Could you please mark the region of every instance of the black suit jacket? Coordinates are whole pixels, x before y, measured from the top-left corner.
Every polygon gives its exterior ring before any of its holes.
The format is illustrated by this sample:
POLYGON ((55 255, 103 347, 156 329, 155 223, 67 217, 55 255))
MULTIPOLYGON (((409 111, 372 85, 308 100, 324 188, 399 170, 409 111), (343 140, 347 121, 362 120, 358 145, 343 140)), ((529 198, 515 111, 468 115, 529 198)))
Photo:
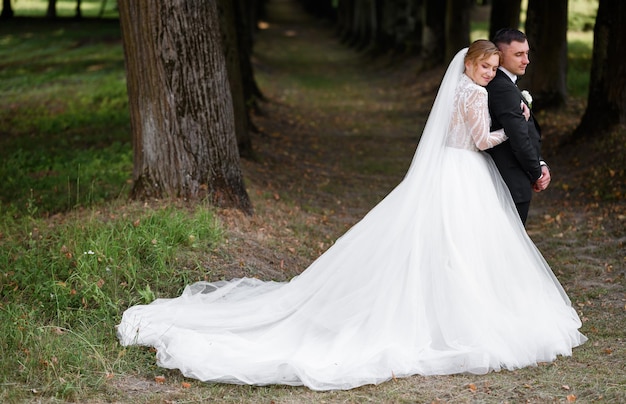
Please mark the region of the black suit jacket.
POLYGON ((532 195, 532 185, 541 175, 541 142, 540 127, 536 122, 532 113, 530 119, 526 122, 520 107, 520 102, 526 102, 518 88, 503 71, 497 70, 496 77, 487 85, 489 110, 492 122, 491 130, 497 130, 503 127, 509 139, 495 147, 487 151, 492 157, 510 191, 514 201, 518 203, 530 202, 532 195))

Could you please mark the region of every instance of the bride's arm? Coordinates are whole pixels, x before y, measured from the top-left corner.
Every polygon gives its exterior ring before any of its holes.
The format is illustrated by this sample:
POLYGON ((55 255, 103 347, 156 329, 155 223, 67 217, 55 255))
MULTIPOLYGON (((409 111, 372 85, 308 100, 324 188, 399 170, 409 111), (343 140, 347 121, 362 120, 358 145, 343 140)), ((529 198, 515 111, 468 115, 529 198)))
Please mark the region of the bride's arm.
POLYGON ((475 90, 468 98, 466 107, 468 123, 468 127, 475 144, 479 150, 485 150, 493 147, 503 142, 508 139, 503 128, 490 133, 490 121, 487 100, 487 92, 482 88, 475 90))

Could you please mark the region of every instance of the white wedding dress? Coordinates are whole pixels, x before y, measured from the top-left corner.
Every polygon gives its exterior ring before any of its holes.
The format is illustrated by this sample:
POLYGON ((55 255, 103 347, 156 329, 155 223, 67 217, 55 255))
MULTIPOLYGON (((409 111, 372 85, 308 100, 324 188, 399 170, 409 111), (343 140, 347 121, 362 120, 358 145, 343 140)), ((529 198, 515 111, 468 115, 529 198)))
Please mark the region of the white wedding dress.
POLYGON ((274 384, 303 385, 315 390, 347 389, 410 375, 437 375, 469 372, 481 374, 493 370, 514 369, 554 360, 557 355, 571 355, 572 349, 587 340, 578 330, 582 323, 558 281, 526 233, 506 187, 489 156, 477 150, 503 141, 503 133, 488 133, 487 92, 463 74, 463 50, 455 58, 446 73, 415 156, 405 179, 381 202, 302 273, 285 284, 248 278, 211 283, 201 282, 188 286, 180 297, 128 308, 117 329, 121 344, 155 346, 159 366, 178 369, 186 376, 204 381, 260 385, 274 384))

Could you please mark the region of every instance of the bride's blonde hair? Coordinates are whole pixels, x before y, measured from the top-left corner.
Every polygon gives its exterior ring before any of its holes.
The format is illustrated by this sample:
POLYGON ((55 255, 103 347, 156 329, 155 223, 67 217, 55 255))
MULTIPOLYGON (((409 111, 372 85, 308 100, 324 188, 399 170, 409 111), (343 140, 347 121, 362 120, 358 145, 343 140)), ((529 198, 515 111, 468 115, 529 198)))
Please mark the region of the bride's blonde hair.
POLYGON ((502 55, 496 45, 490 41, 485 39, 480 39, 473 42, 468 48, 467 53, 464 60, 466 63, 469 62, 475 64, 482 60, 486 59, 494 55, 498 55, 500 61, 502 55))

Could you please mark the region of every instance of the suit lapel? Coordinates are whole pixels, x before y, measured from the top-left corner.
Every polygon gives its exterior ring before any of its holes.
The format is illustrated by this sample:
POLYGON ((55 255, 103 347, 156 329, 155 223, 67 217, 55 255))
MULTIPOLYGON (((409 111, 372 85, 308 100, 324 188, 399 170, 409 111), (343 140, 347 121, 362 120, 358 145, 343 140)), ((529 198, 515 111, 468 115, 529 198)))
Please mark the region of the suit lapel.
POLYGON ((534 115, 532 109, 522 94, 521 91, 517 85, 510 79, 508 75, 499 69, 498 69, 496 73, 496 76, 501 76, 501 80, 505 80, 507 84, 512 86, 516 89, 521 101, 525 103, 529 108, 532 120, 534 125, 537 129, 540 132, 540 128, 535 118, 534 120, 534 115))

